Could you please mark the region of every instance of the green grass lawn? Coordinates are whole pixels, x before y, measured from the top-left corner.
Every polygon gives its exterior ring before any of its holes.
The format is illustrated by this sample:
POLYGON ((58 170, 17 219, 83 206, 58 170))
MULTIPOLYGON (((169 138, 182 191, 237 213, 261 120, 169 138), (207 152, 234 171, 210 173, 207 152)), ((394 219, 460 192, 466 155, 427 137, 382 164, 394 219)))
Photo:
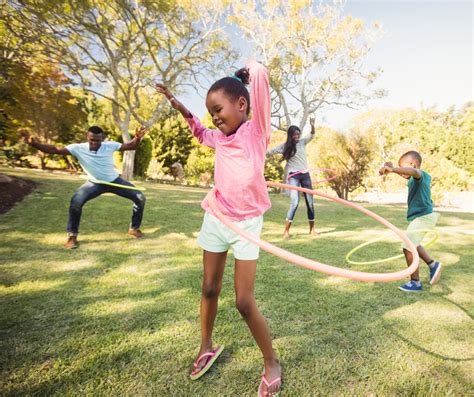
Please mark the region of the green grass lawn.
MULTIPOLYGON (((256 396, 262 365, 261 354, 234 305, 232 255, 226 271, 214 336, 215 343, 227 346, 223 356, 205 377, 193 383, 188 376, 188 369, 196 355, 199 343, 199 307, 202 270, 202 252, 195 241, 204 214, 199 205, 207 190, 145 183, 147 202, 142 230, 147 236, 139 241, 125 236, 131 216, 131 202, 106 194, 84 206, 79 249, 70 251, 63 249, 69 199, 82 182, 79 178, 25 170, 1 170, 5 173, 31 179, 38 183, 37 190, 0 218, 0 312, 1 352, 0 395, 97 395, 210 396, 256 396)), ((440 239, 429 251, 446 266, 440 283, 432 288, 427 284, 427 266, 421 265, 425 290, 417 295, 397 291, 398 282, 373 284, 331 277, 301 268, 262 251, 258 265, 256 294, 259 306, 269 323, 284 372, 284 396, 467 396, 473 393, 474 356, 473 345, 473 234, 452 232, 473 230, 473 214, 442 213, 439 223, 440 239)), ((316 198, 316 213, 319 238, 308 238, 304 203, 299 209, 289 242, 280 239, 288 203, 287 196, 272 195, 273 208, 266 214, 262 237, 284 248, 322 262, 364 271, 395 271, 405 267, 404 260, 369 266, 349 266, 344 263, 345 254, 353 247, 380 234, 383 226, 351 209, 316 198)), ((395 255, 400 251, 399 244, 381 242, 355 254, 354 260, 369 260, 395 255)), ((402 228, 406 227, 404 206, 365 206, 402 228)))

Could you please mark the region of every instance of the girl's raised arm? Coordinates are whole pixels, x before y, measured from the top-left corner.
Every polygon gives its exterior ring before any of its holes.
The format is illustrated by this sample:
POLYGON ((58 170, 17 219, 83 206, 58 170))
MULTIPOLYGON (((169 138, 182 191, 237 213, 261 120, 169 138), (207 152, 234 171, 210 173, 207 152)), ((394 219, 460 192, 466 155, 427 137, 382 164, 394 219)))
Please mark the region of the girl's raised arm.
POLYGON ((252 122, 259 133, 265 136, 267 145, 269 144, 271 136, 271 119, 270 96, 269 74, 267 68, 263 65, 255 61, 250 61, 246 64, 249 74, 250 84, 251 88, 250 93, 252 113, 252 122))
POLYGON ((180 102, 174 97, 168 87, 163 84, 159 83, 158 82, 155 86, 157 92, 162 94, 166 96, 166 97, 169 101, 172 107, 179 111, 185 118, 189 118, 193 116, 192 115, 190 111, 180 102))
POLYGON ((211 148, 215 148, 215 137, 214 135, 215 131, 207 128, 203 126, 199 119, 195 116, 180 102, 173 96, 168 87, 157 82, 156 87, 157 92, 164 94, 169 101, 172 107, 179 111, 183 116, 187 122, 190 128, 192 133, 198 140, 202 144, 211 148))

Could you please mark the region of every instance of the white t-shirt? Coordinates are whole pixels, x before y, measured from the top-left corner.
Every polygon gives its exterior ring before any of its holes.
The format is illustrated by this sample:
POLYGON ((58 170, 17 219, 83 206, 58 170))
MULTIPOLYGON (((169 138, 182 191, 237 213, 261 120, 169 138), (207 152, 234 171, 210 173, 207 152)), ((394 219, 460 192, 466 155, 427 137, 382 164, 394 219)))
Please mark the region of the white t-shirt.
POLYGON ((89 148, 89 143, 72 144, 67 146, 66 148, 73 156, 77 158, 82 168, 91 179, 108 182, 112 182, 120 175, 114 167, 113 153, 118 150, 119 150, 122 144, 118 142, 102 142, 100 148, 96 151, 91 151, 89 148))

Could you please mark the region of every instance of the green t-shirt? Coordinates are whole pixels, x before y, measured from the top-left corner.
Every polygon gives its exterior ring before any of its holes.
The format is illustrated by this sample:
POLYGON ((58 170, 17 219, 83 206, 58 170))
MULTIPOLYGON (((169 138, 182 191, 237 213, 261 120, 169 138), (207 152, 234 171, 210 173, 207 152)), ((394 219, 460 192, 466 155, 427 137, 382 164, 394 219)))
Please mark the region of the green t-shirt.
POLYGON ((431 197, 431 176, 424 171, 421 171, 422 175, 420 179, 415 179, 414 177, 410 177, 408 181, 408 201, 407 220, 410 221, 418 217, 429 214, 433 212, 433 203, 431 197))

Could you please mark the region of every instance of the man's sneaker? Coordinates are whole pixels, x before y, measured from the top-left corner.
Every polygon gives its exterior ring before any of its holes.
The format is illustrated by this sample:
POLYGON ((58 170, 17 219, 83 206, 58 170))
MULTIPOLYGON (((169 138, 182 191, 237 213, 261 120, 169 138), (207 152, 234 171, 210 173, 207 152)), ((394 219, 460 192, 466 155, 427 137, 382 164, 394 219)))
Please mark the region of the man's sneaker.
POLYGON ((418 282, 411 280, 406 283, 398 287, 401 290, 407 292, 415 292, 420 291, 422 290, 422 286, 421 282, 418 282))
POLYGON ((133 237, 139 238, 143 237, 144 234, 139 230, 141 229, 136 229, 130 228, 127 233, 129 235, 133 237))
POLYGON ((433 266, 430 266, 430 284, 432 285, 436 284, 439 280, 442 272, 442 265, 441 263, 436 261, 437 262, 434 262, 433 266))
POLYGON ((73 249, 77 248, 79 244, 78 245, 77 236, 75 235, 70 235, 69 237, 68 235, 68 239, 64 246, 68 249, 73 249))

